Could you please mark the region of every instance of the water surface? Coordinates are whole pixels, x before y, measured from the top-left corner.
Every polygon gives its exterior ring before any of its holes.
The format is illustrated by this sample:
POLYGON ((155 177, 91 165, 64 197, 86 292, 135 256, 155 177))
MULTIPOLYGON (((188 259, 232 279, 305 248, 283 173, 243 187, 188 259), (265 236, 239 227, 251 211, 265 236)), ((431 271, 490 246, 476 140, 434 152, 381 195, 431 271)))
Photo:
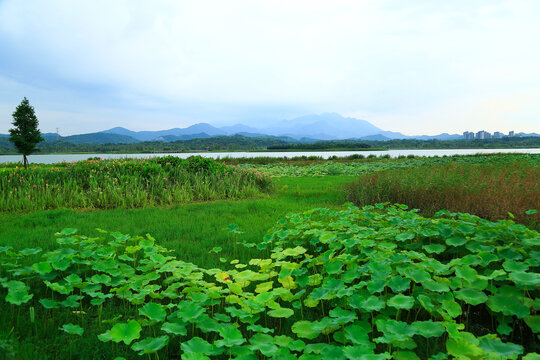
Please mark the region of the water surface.
MULTIPOLYGON (((368 156, 372 154, 378 156, 387 154, 394 158, 402 155, 429 156, 442 156, 484 154, 495 153, 521 153, 540 154, 540 149, 446 149, 424 150, 398 150, 376 151, 309 151, 287 152, 224 152, 180 153, 129 154, 70 154, 32 155, 28 156, 29 161, 32 163, 52 164, 66 161, 70 162, 84 160, 94 157, 105 159, 136 158, 147 158, 171 155, 183 158, 195 155, 212 158, 223 158, 228 157, 232 158, 275 157, 317 156, 327 158, 334 156, 342 157, 357 154, 368 156)), ((22 155, 0 155, 0 163, 17 162, 22 162, 22 155)))

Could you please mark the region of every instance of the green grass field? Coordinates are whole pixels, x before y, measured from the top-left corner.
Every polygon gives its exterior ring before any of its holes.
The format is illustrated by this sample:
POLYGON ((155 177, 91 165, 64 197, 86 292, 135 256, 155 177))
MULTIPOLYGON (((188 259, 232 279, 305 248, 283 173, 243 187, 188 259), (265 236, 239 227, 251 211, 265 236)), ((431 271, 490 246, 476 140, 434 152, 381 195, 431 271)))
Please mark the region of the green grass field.
POLYGON ((259 241, 274 224, 288 213, 306 210, 317 207, 337 207, 345 203, 344 185, 355 178, 351 176, 328 176, 323 178, 282 178, 277 181, 275 194, 263 198, 233 201, 213 201, 152 208, 82 211, 66 209, 62 210, 40 211, 23 214, 0 213, 0 237, 3 245, 10 245, 20 249, 40 246, 45 249, 52 249, 55 245, 54 234, 63 228, 72 227, 87 235, 97 235, 96 228, 136 235, 152 234, 164 246, 173 250, 185 260, 201 266, 213 266, 216 259, 207 257, 208 251, 215 246, 222 246, 228 239, 227 225, 237 224, 244 233, 241 237, 248 241, 259 241))
MULTIPOLYGON (((104 210, 58 209, 16 213, 0 213, 0 302, 5 308, 0 314, 0 359, 32 359, 234 359, 243 360, 274 359, 422 359, 441 360, 453 358, 479 360, 519 359, 518 355, 540 351, 535 341, 540 325, 538 298, 540 249, 538 232, 508 221, 495 223, 473 216, 441 212, 434 218, 426 218, 400 208, 379 206, 362 209, 344 207, 349 184, 360 184, 358 176, 372 169, 399 181, 399 172, 429 171, 429 164, 447 165, 452 158, 378 161, 367 164, 319 163, 302 169, 294 165, 276 164, 271 193, 256 193, 251 199, 206 201, 167 206, 104 210), (97 228, 137 237, 150 234, 156 242, 112 233, 105 241, 84 238, 105 236, 97 228), (54 234, 66 228, 78 229, 77 236, 69 229, 59 238, 54 234), (66 269, 60 265, 67 257, 71 263, 66 269)), ((457 158, 464 166, 489 166, 493 158, 502 167, 515 157, 457 158)), ((527 168, 537 166, 539 157, 523 157, 527 168)), ((539 359, 531 353, 524 360, 539 359)), ((535 185, 528 177, 525 186, 535 185)))

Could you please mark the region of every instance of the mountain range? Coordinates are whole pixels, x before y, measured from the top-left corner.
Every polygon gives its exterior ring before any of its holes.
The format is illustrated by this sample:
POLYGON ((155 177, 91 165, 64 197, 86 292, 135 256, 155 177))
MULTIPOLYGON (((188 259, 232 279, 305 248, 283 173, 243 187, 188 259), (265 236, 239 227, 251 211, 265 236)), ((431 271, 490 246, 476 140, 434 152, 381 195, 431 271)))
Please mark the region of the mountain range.
MULTIPOLYGON (((220 136, 242 135, 248 137, 268 137, 277 138, 289 142, 314 142, 320 140, 335 140, 350 139, 372 141, 380 141, 396 139, 410 139, 429 140, 433 139, 444 140, 463 139, 462 135, 445 133, 433 136, 424 135, 408 136, 398 132, 386 131, 379 128, 367 121, 343 116, 335 113, 323 113, 325 114, 303 116, 290 120, 282 120, 267 126, 254 127, 243 124, 238 124, 230 126, 216 127, 207 123, 198 123, 185 128, 174 128, 166 130, 150 131, 134 131, 121 127, 116 127, 100 132, 67 136, 63 137, 55 133, 48 133, 42 134, 46 141, 66 141, 78 144, 131 143, 147 141, 157 141, 168 142, 220 136)), ((530 134, 518 133, 522 136, 540 136, 534 133, 530 134)))

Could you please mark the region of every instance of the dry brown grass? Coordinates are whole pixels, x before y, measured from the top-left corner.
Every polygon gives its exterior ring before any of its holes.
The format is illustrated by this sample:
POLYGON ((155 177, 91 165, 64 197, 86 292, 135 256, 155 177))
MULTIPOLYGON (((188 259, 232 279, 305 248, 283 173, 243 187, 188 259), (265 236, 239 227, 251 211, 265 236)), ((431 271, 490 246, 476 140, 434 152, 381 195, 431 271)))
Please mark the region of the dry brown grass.
POLYGON ((446 209, 456 212, 466 212, 492 220, 507 219, 511 217, 508 213, 512 213, 516 221, 535 227, 539 227, 538 214, 528 215, 524 212, 531 209, 540 209, 540 166, 521 161, 499 163, 475 164, 454 163, 443 165, 391 170, 365 175, 346 187, 348 201, 361 205, 383 202, 400 203, 419 209, 426 214, 432 214, 441 209, 446 209))

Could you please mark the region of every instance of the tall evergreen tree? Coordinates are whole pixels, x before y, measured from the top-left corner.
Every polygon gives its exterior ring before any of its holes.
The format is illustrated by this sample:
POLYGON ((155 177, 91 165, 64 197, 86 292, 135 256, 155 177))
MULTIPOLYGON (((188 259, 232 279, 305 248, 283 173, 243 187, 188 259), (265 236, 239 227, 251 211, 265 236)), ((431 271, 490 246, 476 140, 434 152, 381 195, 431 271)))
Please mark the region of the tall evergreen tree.
POLYGON ((28 164, 27 156, 39 150, 35 146, 40 142, 44 140, 38 128, 39 123, 33 108, 25 97, 17 107, 15 111, 12 115, 14 120, 11 124, 15 127, 9 130, 10 134, 9 140, 13 142, 19 153, 23 154, 24 167, 27 168, 28 164))

